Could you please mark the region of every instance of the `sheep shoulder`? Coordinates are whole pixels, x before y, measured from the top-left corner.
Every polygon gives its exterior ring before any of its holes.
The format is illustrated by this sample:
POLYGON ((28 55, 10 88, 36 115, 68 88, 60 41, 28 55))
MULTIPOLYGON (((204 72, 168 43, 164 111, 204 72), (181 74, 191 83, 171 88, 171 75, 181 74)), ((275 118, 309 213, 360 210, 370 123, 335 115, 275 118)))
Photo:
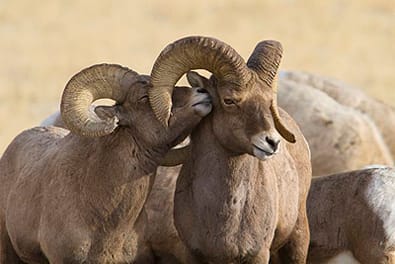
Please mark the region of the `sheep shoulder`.
MULTIPOLYGON (((21 167, 26 165, 26 161, 28 164, 35 163, 39 163, 46 155, 50 155, 52 145, 57 145, 58 141, 62 139, 69 134, 69 131, 58 127, 36 127, 24 131, 17 136, 9 145, 0 160, 1 166, 5 170, 10 169, 14 170, 21 169, 21 167)), ((8 182, 14 182, 15 179, 9 178, 15 176, 23 177, 27 175, 25 174, 4 173, 4 170, 2 179, 3 184, 1 186, 5 189, 0 193, 6 196, 6 194, 10 188, 8 182)))

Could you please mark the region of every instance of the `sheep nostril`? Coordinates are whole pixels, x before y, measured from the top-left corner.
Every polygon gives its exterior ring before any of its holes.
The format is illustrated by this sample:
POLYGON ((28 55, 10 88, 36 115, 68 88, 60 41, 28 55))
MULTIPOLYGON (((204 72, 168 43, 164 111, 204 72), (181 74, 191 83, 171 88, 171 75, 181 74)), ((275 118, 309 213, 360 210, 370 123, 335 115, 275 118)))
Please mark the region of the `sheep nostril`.
POLYGON ((266 141, 273 150, 275 152, 278 148, 280 141, 281 140, 275 140, 269 137, 264 138, 266 139, 266 141))

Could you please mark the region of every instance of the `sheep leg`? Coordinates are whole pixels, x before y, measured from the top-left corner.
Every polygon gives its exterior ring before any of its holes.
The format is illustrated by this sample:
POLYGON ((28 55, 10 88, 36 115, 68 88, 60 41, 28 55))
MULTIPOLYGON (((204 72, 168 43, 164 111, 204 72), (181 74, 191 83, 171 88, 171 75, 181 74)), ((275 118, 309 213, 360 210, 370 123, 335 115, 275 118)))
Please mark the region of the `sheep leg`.
POLYGON ((305 204, 299 212, 299 216, 296 223, 295 227, 292 232, 287 243, 283 247, 279 249, 278 254, 278 260, 272 262, 275 263, 293 263, 297 264, 306 263, 308 249, 310 237, 307 215, 306 216, 305 204))

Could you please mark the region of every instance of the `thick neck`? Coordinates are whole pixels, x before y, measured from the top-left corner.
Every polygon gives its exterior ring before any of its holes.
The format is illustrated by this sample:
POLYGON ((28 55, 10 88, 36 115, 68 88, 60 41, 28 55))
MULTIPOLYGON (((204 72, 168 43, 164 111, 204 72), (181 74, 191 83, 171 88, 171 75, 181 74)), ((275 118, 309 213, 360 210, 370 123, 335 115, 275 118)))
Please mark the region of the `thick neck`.
POLYGON ((133 171, 141 173, 154 173, 164 155, 171 149, 166 145, 153 147, 137 138, 131 129, 121 127, 109 135, 101 137, 92 138, 69 135, 74 138, 71 140, 72 144, 79 146, 80 152, 80 156, 86 158, 86 165, 91 166, 93 170, 95 166, 106 167, 105 171, 112 172, 116 172, 120 171, 127 172, 122 168, 133 167, 133 171))
POLYGON ((192 154, 192 158, 188 173, 189 177, 189 181, 193 182, 192 186, 194 193, 202 193, 202 199, 208 199, 206 204, 211 204, 220 207, 225 206, 235 196, 242 196, 246 198, 246 195, 253 195, 254 191, 254 184, 257 180, 260 163, 259 160, 248 154, 236 155, 221 145, 212 130, 212 119, 205 118, 191 136, 192 154), (209 196, 204 196, 205 191, 211 194, 209 196), (215 202, 208 200, 210 199, 216 200, 215 202))
MULTIPOLYGON (((237 171, 244 163, 260 163, 257 159, 247 154, 236 154, 221 145, 219 140, 216 137, 213 131, 212 121, 212 117, 205 117, 191 135, 193 161, 193 166, 200 168, 202 163, 216 165, 215 168, 218 168, 222 173, 220 174, 228 174, 227 177, 233 175, 235 170, 237 171)), ((211 166, 210 170, 214 173, 213 168, 211 166)))
POLYGON ((73 145, 78 145, 81 150, 78 158, 82 160, 82 170, 77 170, 73 173, 70 173, 71 177, 76 177, 73 181, 71 188, 75 188, 74 193, 84 193, 77 198, 84 208, 88 208, 86 215, 87 220, 95 225, 105 225, 106 222, 111 226, 117 226, 123 224, 129 225, 134 223, 141 210, 150 190, 154 179, 153 175, 161 159, 168 150, 167 146, 152 148, 147 147, 143 142, 139 142, 130 130, 125 128, 120 128, 112 134, 107 136, 96 138, 79 138, 71 141, 73 145))
POLYGON ((183 215, 175 214, 175 221, 177 229, 187 246, 192 249, 199 249, 206 258, 217 260, 222 263, 233 261, 239 257, 257 253, 265 239, 270 240, 273 234, 266 235, 268 226, 274 229, 274 218, 271 214, 275 208, 275 197, 271 194, 276 187, 276 181, 274 177, 265 177, 265 175, 272 175, 273 171, 270 166, 265 166, 256 158, 248 154, 235 155, 221 145, 212 130, 212 120, 205 118, 191 136, 192 152, 192 157, 183 168, 178 182, 175 197, 175 212, 183 212, 183 215), (229 251, 229 248, 237 248, 237 251, 229 251))

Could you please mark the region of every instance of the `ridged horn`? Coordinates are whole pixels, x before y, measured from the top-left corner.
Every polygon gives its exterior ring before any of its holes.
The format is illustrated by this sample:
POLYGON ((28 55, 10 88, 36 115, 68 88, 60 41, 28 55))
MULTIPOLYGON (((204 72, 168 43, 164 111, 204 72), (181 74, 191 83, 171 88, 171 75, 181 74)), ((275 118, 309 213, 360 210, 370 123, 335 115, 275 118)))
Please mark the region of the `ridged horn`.
POLYGON ((273 100, 270 109, 273 117, 274 123, 276 129, 283 138, 292 143, 296 142, 294 134, 287 129, 282 122, 278 111, 277 100, 277 75, 282 56, 283 49, 281 43, 277 41, 272 40, 262 41, 263 42, 258 43, 247 63, 248 67, 256 72, 262 81, 264 81, 268 86, 272 88, 273 92, 273 100))
POLYGON ((97 64, 82 70, 71 78, 64 89, 60 105, 62 119, 69 130, 74 133, 85 136, 92 137, 97 137, 107 135, 113 132, 117 125, 118 119, 115 117, 105 120, 100 119, 93 111, 89 111, 89 107, 95 100, 107 98, 119 102, 123 101, 127 90, 133 81, 137 73, 125 67, 114 64, 97 64))
POLYGON ((172 149, 166 154, 160 165, 168 167, 175 166, 185 163, 186 160, 191 156, 190 150, 191 152, 190 145, 189 145, 185 146, 180 148, 172 149))
POLYGON ((154 64, 151 74, 153 87, 149 91, 149 99, 154 112, 158 120, 167 127, 172 105, 171 100, 171 96, 174 86, 183 74, 192 69, 204 69, 210 71, 221 82, 226 82, 241 87, 249 78, 250 73, 247 68, 243 59, 233 48, 221 41, 214 38, 197 36, 193 36, 180 39, 168 45, 160 54, 154 64))

